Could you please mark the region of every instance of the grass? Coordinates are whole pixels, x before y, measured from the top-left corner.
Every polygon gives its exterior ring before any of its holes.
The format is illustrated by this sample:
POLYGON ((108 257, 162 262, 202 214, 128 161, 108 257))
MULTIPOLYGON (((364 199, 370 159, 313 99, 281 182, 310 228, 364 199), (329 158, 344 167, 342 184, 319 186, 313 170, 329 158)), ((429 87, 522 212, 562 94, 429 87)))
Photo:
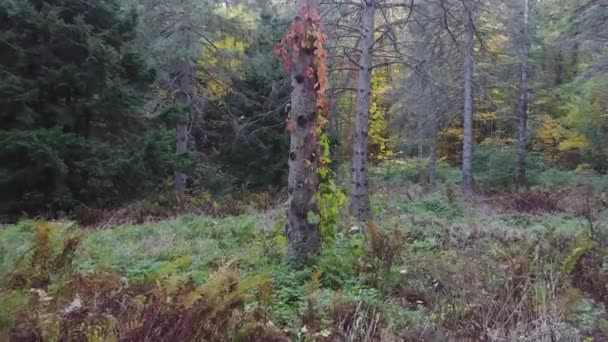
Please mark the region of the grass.
MULTIPOLYGON (((57 300, 52 310, 39 304, 34 308, 54 317, 74 300, 74 291, 64 291, 76 275, 116 274, 131 286, 132 299, 142 295, 150 306, 160 290, 168 300, 207 293, 212 286, 229 286, 235 294, 224 298, 243 298, 229 303, 241 308, 234 323, 234 337, 253 326, 275 329, 277 340, 332 340, 437 341, 484 337, 494 341, 506 341, 515 337, 521 341, 541 341, 552 335, 559 341, 588 341, 608 334, 608 316, 605 309, 605 283, 608 278, 608 250, 603 242, 604 236, 589 236, 587 219, 567 213, 526 213, 503 210, 483 201, 466 204, 449 194, 449 184, 429 193, 422 187, 399 183, 394 176, 389 187, 395 191, 386 192, 384 180, 376 181, 377 189, 372 199, 378 235, 350 234, 347 217, 341 220, 335 243, 324 248, 312 267, 299 271, 290 270, 283 263, 286 240, 282 237, 283 213, 279 210, 219 218, 185 215, 163 221, 140 224, 125 224, 103 229, 82 228, 70 222, 53 222, 49 231, 50 244, 59 252, 66 237, 79 236, 80 242, 69 274, 53 277, 46 292, 57 300), (175 284, 186 283, 191 279, 195 290, 179 293, 175 284), (218 281, 227 272, 229 281, 218 281), (156 288, 154 296, 150 297, 150 288, 156 288)), ((10 288, 8 284, 16 269, 26 264, 36 246, 39 223, 27 220, 0 228, 0 276, 4 289, 0 291, 0 335, 21 326, 23 313, 32 310, 29 289, 10 288)), ((595 216, 596 234, 606 234, 606 211, 595 216)), ((38 323, 46 337, 53 334, 52 323, 38 323)), ((180 305, 170 310, 194 310, 180 305)))

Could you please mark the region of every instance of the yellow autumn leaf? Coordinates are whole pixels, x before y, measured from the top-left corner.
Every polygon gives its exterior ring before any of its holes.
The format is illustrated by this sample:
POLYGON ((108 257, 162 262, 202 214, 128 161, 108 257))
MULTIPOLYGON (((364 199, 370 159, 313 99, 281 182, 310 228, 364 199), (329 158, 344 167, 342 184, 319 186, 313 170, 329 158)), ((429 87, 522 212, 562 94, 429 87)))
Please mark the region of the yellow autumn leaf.
POLYGON ((578 149, 585 147, 589 144, 589 143, 585 135, 579 133, 575 133, 570 137, 566 140, 561 142, 558 147, 560 151, 564 151, 578 149))

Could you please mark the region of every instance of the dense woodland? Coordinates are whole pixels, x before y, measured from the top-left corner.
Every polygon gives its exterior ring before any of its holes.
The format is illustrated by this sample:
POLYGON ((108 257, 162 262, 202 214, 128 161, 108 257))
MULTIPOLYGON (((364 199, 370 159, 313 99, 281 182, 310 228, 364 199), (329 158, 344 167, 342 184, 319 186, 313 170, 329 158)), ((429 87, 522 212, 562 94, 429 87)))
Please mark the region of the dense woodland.
POLYGON ((0 0, 0 341, 608 341, 608 2, 604 0, 358 0, 0 0))

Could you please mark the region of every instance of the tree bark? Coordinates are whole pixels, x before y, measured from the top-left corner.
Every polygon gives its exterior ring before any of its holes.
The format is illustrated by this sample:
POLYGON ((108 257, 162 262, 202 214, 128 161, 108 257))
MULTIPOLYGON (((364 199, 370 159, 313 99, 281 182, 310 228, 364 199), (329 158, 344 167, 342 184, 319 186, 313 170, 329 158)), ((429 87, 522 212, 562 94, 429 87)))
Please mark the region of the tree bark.
MULTIPOLYGON (((168 82, 167 86, 171 91, 175 99, 175 103, 179 110, 183 111, 183 115, 176 124, 176 143, 175 152, 177 157, 183 156, 188 150, 188 140, 189 136, 188 125, 190 121, 194 100, 197 95, 197 72, 192 58, 188 55, 177 57, 173 56, 169 58, 167 66, 170 71, 170 79, 173 81, 168 82)), ((186 51, 195 51, 197 44, 197 39, 191 29, 191 19, 187 11, 179 19, 175 27, 174 36, 177 44, 186 51)), ((181 194, 185 193, 187 186, 187 176, 179 164, 174 173, 174 190, 181 194)))
POLYGON ((563 53, 563 47, 561 42, 558 42, 555 71, 555 80, 554 82, 555 86, 560 86, 563 82, 563 66, 564 62, 563 53))
POLYGON ((339 133, 338 130, 339 111, 337 105, 337 100, 335 95, 331 95, 329 101, 329 116, 328 135, 330 139, 337 139, 339 133))
MULTIPOLYGON (((179 157, 187 152, 188 140, 188 126, 186 120, 180 120, 176 127, 176 155, 179 159, 179 157)), ((183 171, 178 169, 174 174, 174 188, 176 192, 181 194, 185 193, 187 185, 187 176, 183 171)))
POLYGON ((424 118, 421 112, 419 110, 416 115, 416 136, 417 154, 417 158, 419 159, 423 159, 424 157, 424 146, 423 142, 424 124, 424 118))
POLYGON ((429 185, 433 188, 436 184, 437 178, 436 168, 437 160, 437 145, 439 126, 439 118, 434 115, 430 118, 429 128, 430 134, 429 153, 428 176, 429 185))
POLYGON ((462 186, 464 197, 471 197, 473 193, 472 154, 473 152, 473 94, 472 87, 474 67, 474 60, 473 56, 474 50, 474 2, 471 0, 467 0, 463 2, 464 4, 464 81, 464 106, 463 145, 462 168, 463 182, 462 186))
MULTIPOLYGON (((287 262, 294 268, 299 268, 307 264, 310 257, 318 252, 320 245, 320 234, 318 220, 308 219, 319 215, 319 208, 315 198, 319 187, 319 180, 317 172, 319 150, 318 139, 316 135, 318 115, 317 102, 317 93, 315 89, 316 78, 307 76, 307 70, 311 68, 316 69, 313 63, 314 49, 301 49, 291 54, 292 68, 291 80, 292 78, 291 110, 288 123, 291 132, 290 143, 288 189, 290 197, 287 218, 286 235, 288 242, 287 262)), ((299 0, 297 9, 305 11, 317 11, 316 2, 312 0, 299 0)), ((295 20, 302 20, 297 16, 295 20)))
POLYGON ((522 41, 520 49, 520 66, 521 70, 520 81, 519 109, 518 132, 518 148, 516 168, 516 185, 519 187, 524 186, 526 182, 526 168, 527 146, 527 127, 528 105, 528 65, 529 43, 528 30, 529 0, 524 0, 524 19, 523 26, 521 30, 522 36, 522 41))
MULTIPOLYGON (((176 65, 176 70, 175 74, 177 74, 175 99, 176 103, 180 110, 185 112, 176 125, 176 146, 175 153, 178 158, 188 152, 188 124, 190 116, 190 112, 191 100, 196 91, 195 84, 195 75, 192 66, 187 62, 181 62, 176 65)), ((178 166, 174 173, 174 188, 176 192, 181 194, 185 193, 187 186, 187 177, 183 170, 178 166)), ((184 41, 191 42, 189 35, 185 34, 187 39, 184 41)))
POLYGON ((369 129, 369 118, 371 91, 372 51, 374 40, 374 21, 375 7, 374 0, 362 0, 361 26, 361 55, 359 61, 359 83, 358 87, 354 137, 351 166, 351 196, 350 211, 353 216, 362 223, 371 217, 368 187, 368 161, 369 129))

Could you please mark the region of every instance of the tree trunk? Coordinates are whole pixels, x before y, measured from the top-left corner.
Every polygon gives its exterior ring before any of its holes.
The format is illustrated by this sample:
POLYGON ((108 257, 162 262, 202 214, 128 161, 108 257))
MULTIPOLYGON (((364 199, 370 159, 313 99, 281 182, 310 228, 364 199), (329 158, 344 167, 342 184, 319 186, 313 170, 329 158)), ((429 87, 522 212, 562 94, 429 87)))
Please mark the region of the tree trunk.
POLYGON ((372 51, 374 40, 374 21, 375 7, 374 0, 362 0, 363 7, 361 17, 361 55, 359 61, 359 83, 358 87, 354 137, 351 166, 351 194, 350 212, 354 217, 362 223, 371 217, 368 188, 368 163, 369 125, 369 118, 371 91, 372 51))
POLYGON ((429 184, 432 188, 436 185, 437 175, 436 171, 437 155, 437 145, 439 126, 439 118, 433 115, 430 120, 430 133, 429 156, 428 173, 428 177, 429 184))
MULTIPOLYGON (((171 81, 166 86, 172 91, 176 105, 183 114, 176 126, 176 156, 179 157, 184 155, 188 150, 188 140, 189 136, 188 125, 190 121, 194 100, 197 95, 197 86, 198 78, 196 68, 192 59, 178 54, 169 59, 168 67, 171 72, 170 77, 171 81)), ((183 51, 195 51, 198 39, 190 28, 191 21, 188 13, 184 13, 175 25, 175 37, 183 51)), ((179 164, 174 173, 174 188, 176 192, 181 194, 185 193, 187 186, 187 176, 179 164)))
MULTIPOLYGON (((288 241, 287 261, 292 267, 299 268, 307 264, 310 256, 318 252, 320 245, 320 234, 318 221, 311 218, 319 216, 319 208, 316 199, 319 183, 317 171, 319 150, 318 139, 316 135, 318 114, 317 105, 317 93, 315 89, 316 78, 307 76, 307 70, 312 67, 316 72, 316 68, 313 63, 314 49, 301 49, 291 54, 292 68, 292 78, 291 109, 288 126, 291 132, 288 185, 289 196, 289 206, 287 216, 286 236, 288 241)), ((300 0, 297 7, 305 12, 317 10, 315 1, 300 0)), ((295 21, 300 20, 300 17, 296 17, 295 21)))
POLYGON ((337 164, 338 153, 337 152, 337 148, 339 144, 339 134, 338 127, 339 111, 337 105, 336 96, 330 95, 329 102, 329 113, 328 136, 330 143, 330 156, 332 168, 335 172, 335 167, 337 164))
MULTIPOLYGON (((413 58, 416 62, 413 72, 409 89, 409 93, 414 96, 411 102, 415 103, 419 101, 427 95, 427 91, 429 74, 429 62, 433 58, 431 49, 432 49, 430 42, 433 38, 428 33, 428 21, 422 20, 413 20, 409 25, 409 34, 414 42, 414 47, 412 52, 413 58)), ((425 133, 426 125, 425 121, 428 110, 424 105, 413 105, 413 109, 416 122, 415 140, 418 160, 424 158, 425 133)), ((429 12, 423 5, 418 9, 420 16, 429 16, 427 12, 429 12)))
MULTIPOLYGON (((187 152, 188 140, 188 126, 186 120, 180 120, 176 127, 176 156, 179 157, 187 152)), ((187 176, 183 171, 178 169, 174 174, 174 188, 176 192, 181 194, 185 193, 187 185, 187 176)))
MULTIPOLYGON (((185 111, 184 115, 178 122, 176 126, 176 155, 178 158, 187 152, 188 148, 188 125, 190 114, 191 99, 195 92, 194 79, 191 66, 186 62, 181 62, 176 67, 176 71, 177 79, 176 83, 177 87, 175 97, 177 106, 179 107, 180 111, 185 111)), ((185 193, 187 186, 187 176, 178 166, 174 174, 174 188, 176 192, 181 194, 185 193)))
POLYGON ((420 111, 418 111, 416 115, 416 136, 417 154, 417 158, 419 159, 423 159, 424 157, 423 132, 424 124, 424 122, 423 124, 424 118, 420 111))
POLYGON ((527 126, 528 104, 528 64, 529 42, 528 32, 529 0, 524 0, 524 21, 522 29, 522 45, 520 49, 520 65, 521 69, 520 82, 519 109, 518 132, 518 148, 516 168, 516 185, 519 187, 524 186, 526 182, 526 167, 527 145, 527 126))
POLYGON ((563 82, 563 66, 564 62, 563 53, 563 47, 561 42, 558 42, 558 49, 556 58, 555 75, 555 86, 560 86, 563 82))
POLYGON ((337 100, 335 95, 331 95, 329 101, 329 105, 330 107, 329 112, 329 116, 328 135, 332 140, 337 138, 339 133, 338 131, 338 127, 339 111, 337 105, 337 100))
POLYGON ((474 61, 473 57, 474 49, 474 4, 472 0, 468 0, 464 2, 465 6, 464 11, 464 87, 464 113, 463 136, 463 145, 462 168, 463 182, 462 186, 465 197, 471 197, 473 193, 472 155, 473 151, 473 95, 472 86, 474 67, 474 61))

